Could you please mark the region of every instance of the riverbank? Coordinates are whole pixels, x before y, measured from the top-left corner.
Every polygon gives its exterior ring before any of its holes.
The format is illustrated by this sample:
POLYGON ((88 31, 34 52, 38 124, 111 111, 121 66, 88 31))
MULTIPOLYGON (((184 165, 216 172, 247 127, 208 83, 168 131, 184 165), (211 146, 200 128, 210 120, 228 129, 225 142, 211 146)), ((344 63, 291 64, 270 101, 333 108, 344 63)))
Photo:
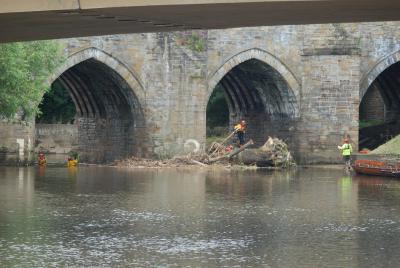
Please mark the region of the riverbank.
POLYGON ((255 165, 246 165, 236 162, 231 162, 227 161, 223 163, 215 163, 207 165, 197 161, 193 162, 188 158, 177 158, 166 160, 155 160, 136 158, 132 158, 118 161, 110 165, 106 165, 106 166, 118 168, 146 169, 168 169, 172 168, 183 169, 198 169, 221 170, 223 169, 233 171, 256 170, 289 170, 298 168, 301 169, 322 169, 341 170, 344 168, 342 164, 327 164, 305 165, 300 165, 288 167, 287 168, 281 167, 259 167, 255 165))
MULTIPOLYGON (((305 165, 292 166, 287 168, 281 167, 259 167, 255 165, 247 165, 236 162, 231 162, 227 161, 223 162, 209 164, 205 164, 187 157, 182 157, 163 160, 156 160, 132 157, 128 159, 120 160, 107 164, 79 163, 79 166, 94 167, 109 167, 121 169, 179 169, 194 170, 192 169, 217 170, 242 171, 247 170, 290 170, 294 168, 307 169, 311 168, 316 169, 324 169, 339 170, 343 169, 343 165, 339 164, 327 164, 305 165)), ((53 162, 46 165, 52 167, 67 167, 67 164, 62 162, 58 163, 53 162)))

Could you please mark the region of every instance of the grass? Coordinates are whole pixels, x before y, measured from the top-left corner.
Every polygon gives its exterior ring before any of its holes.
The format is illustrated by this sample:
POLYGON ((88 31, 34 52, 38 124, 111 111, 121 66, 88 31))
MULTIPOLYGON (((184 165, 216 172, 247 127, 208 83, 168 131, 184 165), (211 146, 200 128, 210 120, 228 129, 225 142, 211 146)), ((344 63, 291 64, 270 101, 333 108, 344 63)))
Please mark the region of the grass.
POLYGON ((359 123, 359 128, 362 129, 368 127, 370 127, 380 125, 384 123, 384 121, 380 120, 376 120, 362 121, 362 119, 359 123))
POLYGON ((399 155, 400 153, 400 135, 397 136, 386 143, 380 146, 376 149, 371 152, 373 154, 395 154, 399 155))

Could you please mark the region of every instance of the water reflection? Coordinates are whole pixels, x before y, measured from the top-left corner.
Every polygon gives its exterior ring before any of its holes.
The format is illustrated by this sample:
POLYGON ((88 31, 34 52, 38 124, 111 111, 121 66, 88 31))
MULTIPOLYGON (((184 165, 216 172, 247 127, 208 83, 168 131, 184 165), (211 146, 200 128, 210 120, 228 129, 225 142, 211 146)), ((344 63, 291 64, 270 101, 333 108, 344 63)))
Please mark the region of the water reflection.
POLYGON ((400 183, 396 180, 368 177, 351 177, 340 171, 319 169, 304 169, 288 172, 254 171, 249 172, 150 170, 121 170, 112 168, 78 167, 70 168, 0 168, 0 266, 48 267, 55 266, 159 266, 180 267, 184 266, 211 267, 398 267, 400 263, 396 251, 400 244, 400 183))

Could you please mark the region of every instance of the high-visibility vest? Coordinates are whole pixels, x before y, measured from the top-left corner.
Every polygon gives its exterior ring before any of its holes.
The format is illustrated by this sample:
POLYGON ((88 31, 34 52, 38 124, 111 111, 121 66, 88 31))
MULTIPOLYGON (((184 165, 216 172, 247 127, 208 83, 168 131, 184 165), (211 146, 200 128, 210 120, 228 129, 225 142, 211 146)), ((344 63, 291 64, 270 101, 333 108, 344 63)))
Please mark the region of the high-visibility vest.
POLYGON ((351 144, 349 144, 345 143, 342 147, 342 155, 345 156, 350 156, 352 152, 352 148, 351 144))
POLYGON ((240 124, 238 124, 234 126, 234 130, 237 131, 245 132, 243 131, 245 131, 245 127, 244 127, 240 124))

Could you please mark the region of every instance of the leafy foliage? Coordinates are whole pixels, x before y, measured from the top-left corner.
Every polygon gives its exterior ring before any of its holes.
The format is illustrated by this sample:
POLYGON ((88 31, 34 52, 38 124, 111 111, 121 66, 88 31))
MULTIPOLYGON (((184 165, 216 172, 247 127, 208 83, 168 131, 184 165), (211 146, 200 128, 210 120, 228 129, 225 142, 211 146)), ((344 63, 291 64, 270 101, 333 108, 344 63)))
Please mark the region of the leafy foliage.
POLYGON ((36 123, 71 123, 74 119, 76 113, 76 109, 72 99, 68 92, 57 79, 52 85, 51 90, 45 94, 42 101, 39 106, 40 112, 36 118, 36 123))
POLYGON ((201 52, 205 51, 206 47, 206 43, 204 38, 198 34, 197 33, 193 33, 192 35, 188 37, 188 47, 192 50, 196 52, 201 52))
POLYGON ((213 92, 208 103, 207 110, 207 128, 211 128, 210 129, 218 127, 224 127, 229 125, 229 109, 222 89, 218 86, 213 92))
POLYGON ((384 124, 384 121, 382 120, 370 120, 364 121, 366 120, 360 120, 359 125, 359 129, 361 129, 369 127, 376 126, 384 124))
POLYGON ((9 43, 0 45, 0 115, 9 118, 13 118, 17 112, 22 111, 25 116, 33 116, 39 111, 38 106, 43 95, 50 87, 45 83, 50 75, 63 60, 61 45, 54 41, 35 41, 33 42, 9 43))
POLYGON ((201 33, 188 31, 189 32, 185 32, 178 34, 177 44, 188 47, 190 49, 195 52, 204 52, 206 49, 206 39, 201 33))

